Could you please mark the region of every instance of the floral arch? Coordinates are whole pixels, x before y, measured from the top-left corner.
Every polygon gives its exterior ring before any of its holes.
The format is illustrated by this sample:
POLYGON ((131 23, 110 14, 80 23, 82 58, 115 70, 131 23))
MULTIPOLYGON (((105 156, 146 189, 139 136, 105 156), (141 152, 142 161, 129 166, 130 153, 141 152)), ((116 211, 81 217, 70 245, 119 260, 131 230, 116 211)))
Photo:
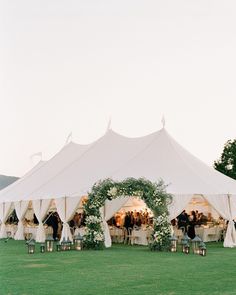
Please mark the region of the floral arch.
POLYGON ((172 196, 166 192, 166 186, 162 180, 158 182, 152 182, 143 178, 136 179, 132 178, 128 178, 120 182, 113 181, 112 179, 106 179, 94 184, 91 191, 88 195, 88 200, 84 205, 84 209, 86 217, 86 225, 87 229, 84 242, 86 248, 91 249, 102 249, 104 246, 104 234, 103 219, 100 210, 104 205, 106 200, 112 200, 122 196, 133 196, 142 199, 146 204, 148 208, 152 210, 154 216, 153 219, 153 232, 151 241, 149 245, 151 250, 164 250, 169 248, 169 240, 171 232, 170 224, 168 220, 168 215, 169 215, 167 206, 172 202, 172 196))

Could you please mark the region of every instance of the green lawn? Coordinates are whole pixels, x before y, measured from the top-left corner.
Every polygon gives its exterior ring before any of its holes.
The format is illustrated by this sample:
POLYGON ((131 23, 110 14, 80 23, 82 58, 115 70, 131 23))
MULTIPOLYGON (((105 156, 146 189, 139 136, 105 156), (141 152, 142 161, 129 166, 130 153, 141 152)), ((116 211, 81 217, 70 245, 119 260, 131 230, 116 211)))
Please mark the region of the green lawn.
POLYGON ((215 243, 207 244, 208 255, 204 257, 191 254, 185 255, 181 253, 153 252, 142 246, 133 246, 115 245, 109 249, 98 251, 77 251, 45 253, 41 255, 37 248, 37 253, 32 255, 27 254, 25 242, 11 240, 6 243, 0 239, 0 294, 44 294, 48 295, 67 294, 82 294, 86 295, 95 294, 108 295, 129 294, 142 295, 167 294, 171 295, 178 294, 208 294, 213 295, 236 294, 236 249, 223 248, 221 243, 215 243))

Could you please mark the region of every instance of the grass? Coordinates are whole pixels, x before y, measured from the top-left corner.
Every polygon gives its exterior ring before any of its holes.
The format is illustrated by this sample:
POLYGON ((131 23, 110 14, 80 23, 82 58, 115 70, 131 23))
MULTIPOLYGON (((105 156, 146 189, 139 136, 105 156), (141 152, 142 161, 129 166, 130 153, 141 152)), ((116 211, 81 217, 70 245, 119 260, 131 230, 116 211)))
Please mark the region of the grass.
POLYGON ((114 245, 112 248, 100 251, 76 251, 45 253, 41 254, 37 247, 37 253, 31 255, 27 254, 25 242, 10 240, 6 243, 0 239, 0 295, 20 295, 37 294, 55 295, 63 294, 70 295, 74 294, 95 295, 115 295, 119 294, 130 295, 152 295, 156 294, 160 295, 191 294, 227 295, 236 294, 236 282, 235 278, 236 264, 236 249, 223 248, 222 243, 207 243, 207 256, 203 257, 191 254, 185 255, 181 253, 151 252, 147 247, 135 246, 114 245))

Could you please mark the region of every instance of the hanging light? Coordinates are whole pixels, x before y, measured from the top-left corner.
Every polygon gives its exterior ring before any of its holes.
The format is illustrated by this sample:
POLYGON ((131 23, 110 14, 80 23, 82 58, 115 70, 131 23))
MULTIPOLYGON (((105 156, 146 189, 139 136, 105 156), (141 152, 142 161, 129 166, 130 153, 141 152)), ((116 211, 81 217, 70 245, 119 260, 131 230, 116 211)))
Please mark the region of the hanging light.
POLYGON ((46 251, 49 252, 53 252, 54 240, 52 236, 48 236, 45 242, 46 244, 46 251))
POLYGON ((74 237, 74 249, 78 251, 81 251, 83 248, 83 238, 79 233, 78 235, 74 237))
POLYGON ((200 249, 199 254, 202 256, 206 256, 206 246, 204 242, 201 242, 199 246, 200 249))
POLYGON ((176 236, 174 234, 171 238, 170 236, 170 243, 171 241, 170 247, 170 251, 173 252, 177 252, 177 242, 178 240, 176 236))
POLYGON ((32 240, 27 243, 28 249, 28 254, 34 254, 35 252, 35 242, 36 241, 32 240))
POLYGON ((192 241, 193 253, 195 254, 199 254, 200 252, 200 247, 199 249, 200 242, 202 242, 201 238, 199 236, 195 236, 194 240, 193 238, 192 241))
POLYGON ((43 243, 41 243, 40 248, 40 252, 43 253, 45 252, 45 244, 43 243))

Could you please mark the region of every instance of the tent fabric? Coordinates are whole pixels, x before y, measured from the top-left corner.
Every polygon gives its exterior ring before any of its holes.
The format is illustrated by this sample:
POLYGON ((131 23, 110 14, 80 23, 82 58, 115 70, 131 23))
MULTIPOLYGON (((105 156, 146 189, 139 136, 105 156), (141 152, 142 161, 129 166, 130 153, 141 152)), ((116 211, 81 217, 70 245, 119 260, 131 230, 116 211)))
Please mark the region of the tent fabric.
POLYGON ((204 197, 206 198, 206 199, 212 206, 212 207, 216 209, 224 219, 228 220, 228 225, 226 235, 224 242, 224 247, 232 247, 236 246, 235 231, 235 229, 232 214, 231 212, 229 199, 228 195, 220 195, 216 196, 212 195, 208 195, 204 197))
MULTIPOLYGON (((60 204, 60 199, 68 195, 68 205, 74 203, 74 197, 79 198, 91 190, 94 183, 100 180, 110 177, 117 181, 121 181, 128 177, 132 177, 136 178, 143 177, 152 181, 157 181, 162 178, 167 185, 167 192, 174 195, 174 205, 170 207, 170 214, 172 218, 179 214, 191 197, 197 194, 203 195, 214 207, 219 213, 229 221, 229 232, 232 228, 232 234, 227 234, 227 238, 231 239, 228 244, 234 244, 233 237, 232 219, 236 216, 236 181, 226 176, 211 168, 193 156, 175 141, 164 128, 159 131, 153 133, 146 136, 135 138, 129 138, 116 133, 111 129, 106 132, 106 134, 91 144, 87 145, 78 145, 71 143, 66 146, 50 160, 45 163, 22 180, 6 189, 0 191, 0 202, 9 201, 52 199, 58 199, 57 203, 60 204), (231 208, 229 211, 229 200, 228 196, 231 196, 231 208)), ((64 219, 64 227, 63 235, 68 236, 69 230, 67 225, 68 215, 64 219)), ((105 214, 109 215, 115 210, 111 208, 106 210, 105 214)))
POLYGON ((34 211, 39 223, 36 234, 36 242, 40 242, 41 243, 45 242, 46 235, 42 220, 46 217, 46 215, 51 203, 51 200, 49 199, 45 199, 43 200, 33 200, 32 203, 34 211))
POLYGON ((0 219, 1 223, 0 230, 0 239, 2 238, 6 238, 7 236, 6 230, 6 226, 5 222, 6 222, 8 217, 11 212, 11 207, 12 203, 10 202, 3 202, 5 203, 0 203, 0 219))
POLYGON ((193 196, 194 195, 173 195, 173 198, 171 204, 168 205, 169 217, 169 219, 170 221, 178 216, 186 207, 191 200, 193 196))
POLYGON ((14 202, 14 206, 16 211, 17 218, 19 219, 18 224, 17 230, 14 237, 15 240, 23 240, 25 239, 24 234, 24 229, 23 220, 26 212, 28 208, 29 202, 30 201, 16 201, 18 202, 14 202))
MULTIPOLYGON (((116 133, 111 130, 100 139, 69 166, 41 186, 40 189, 35 189, 30 195, 20 194, 26 199, 57 198, 65 196, 83 195, 89 191, 94 183, 101 179, 110 177, 116 180, 123 180, 128 177, 144 177, 152 181, 156 181, 162 178, 167 185, 168 183, 167 191, 175 195, 188 195, 201 194, 205 195, 236 194, 236 181, 224 175, 209 167, 183 149, 167 132, 164 128, 162 130, 140 138, 127 138, 116 133)), ((20 197, 20 195, 14 195, 15 198, 20 197)))
POLYGON ((55 201, 57 209, 58 214, 63 224, 62 232, 60 242, 64 239, 67 240, 69 239, 72 243, 73 240, 69 224, 68 225, 68 221, 72 219, 79 204, 81 200, 81 197, 67 198, 69 197, 65 197, 61 198, 55 199, 55 201))
POLYGON ((0 191, 0 201, 2 201, 3 197, 6 196, 5 200, 6 202, 10 200, 7 199, 8 194, 9 194, 23 182, 24 182, 24 180, 28 178, 37 170, 44 165, 46 161, 42 161, 41 159, 36 165, 20 178, 18 179, 14 182, 7 186, 1 190, 0 191))
POLYGON ((53 157, 49 161, 43 162, 42 161, 37 165, 28 173, 24 177, 20 179, 16 182, 11 185, 0 191, 0 201, 16 201, 24 199, 32 200, 35 199, 45 199, 44 195, 39 198, 30 198, 29 196, 36 190, 40 189, 41 186, 49 182, 54 177, 62 171, 67 168, 87 150, 90 146, 90 144, 86 145, 82 145, 71 142, 64 147, 53 157))

